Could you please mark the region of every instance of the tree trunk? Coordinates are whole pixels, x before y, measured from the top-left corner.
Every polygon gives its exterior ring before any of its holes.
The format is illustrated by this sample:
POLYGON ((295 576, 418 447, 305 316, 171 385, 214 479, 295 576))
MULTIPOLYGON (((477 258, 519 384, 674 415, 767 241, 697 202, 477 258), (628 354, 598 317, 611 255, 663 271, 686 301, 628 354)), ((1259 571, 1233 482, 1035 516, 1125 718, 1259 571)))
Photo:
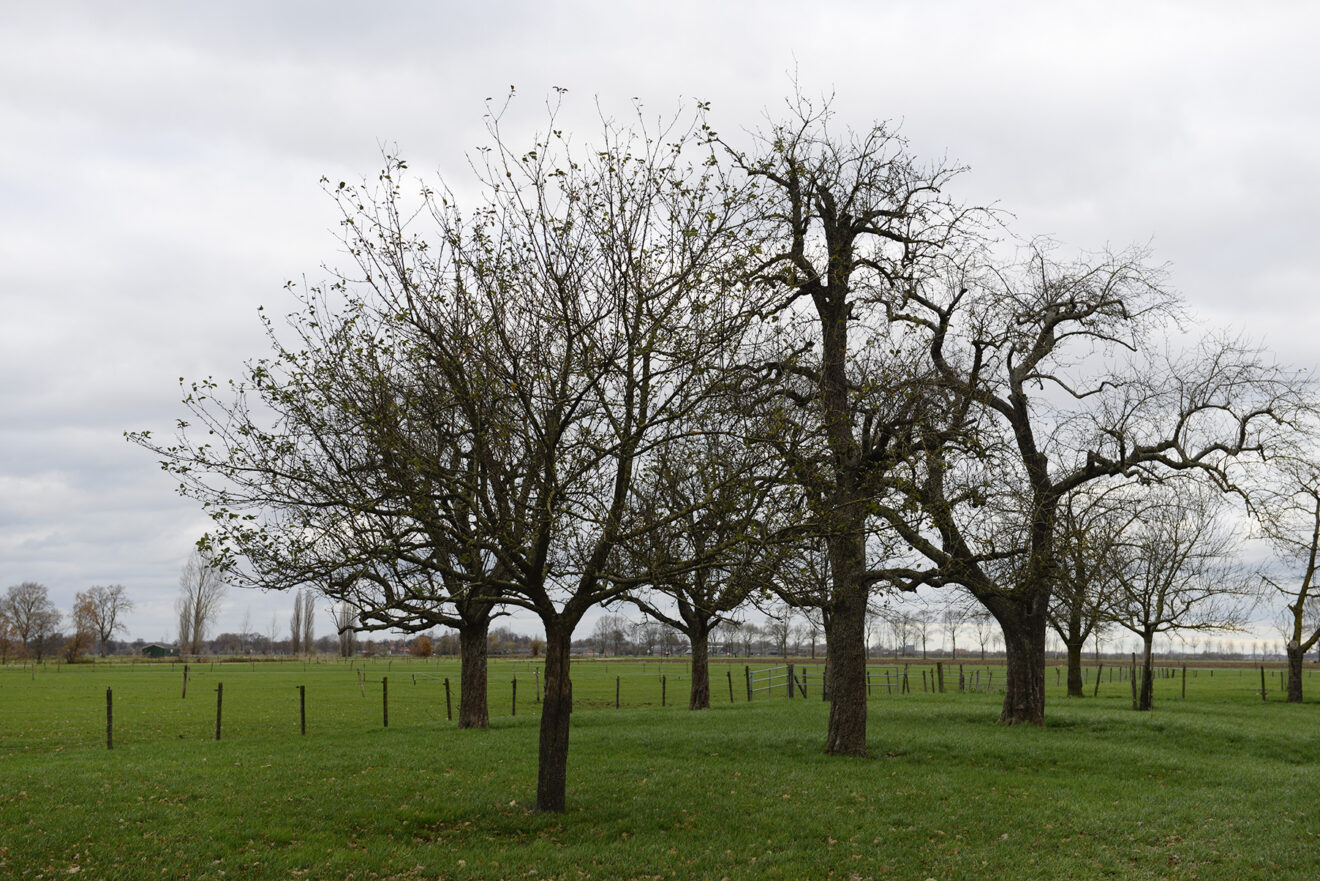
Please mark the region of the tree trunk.
POLYGON ((1084 690, 1082 672, 1082 661, 1083 641, 1065 643, 1067 650, 1067 696, 1072 697, 1084 697, 1084 690))
POLYGON ((1067 627, 1067 634, 1062 634, 1067 651, 1068 697, 1084 697, 1082 670, 1082 655, 1087 635, 1083 627, 1082 604, 1075 599, 1069 605, 1067 627))
POLYGON ((981 599, 1000 624, 1004 638, 1006 663, 1006 693, 999 722, 1010 725, 1024 724, 1043 725, 1045 704, 1045 651, 1047 620, 1048 592, 1037 591, 1035 598, 1024 600, 1019 598, 993 595, 981 599))
POLYGON ((863 561, 862 543, 849 537, 840 537, 838 550, 832 549, 834 586, 833 597, 827 623, 828 687, 831 699, 827 733, 826 751, 831 754, 866 756, 867 713, 865 627, 867 590, 860 578, 863 561))
POLYGON ((536 811, 563 813, 566 809, 566 782, 570 716, 572 708, 572 693, 569 675, 572 628, 558 623, 546 622, 545 682, 540 729, 536 811))
POLYGON ((1143 634, 1143 651, 1142 676, 1137 707, 1138 711, 1150 711, 1153 707, 1153 634, 1143 634))
POLYGON ((488 618, 476 623, 467 623, 459 627, 460 657, 460 699, 458 728, 483 729, 489 728, 487 665, 488 618))
POLYGON ((710 686, 708 662, 708 641, 709 627, 700 624, 689 627, 688 635, 691 646, 691 677, 689 710, 710 709, 710 686))
POLYGON ((1305 653, 1295 641, 1291 641, 1286 645, 1286 650, 1288 663, 1287 702, 1292 703, 1301 703, 1303 699, 1303 665, 1305 653))

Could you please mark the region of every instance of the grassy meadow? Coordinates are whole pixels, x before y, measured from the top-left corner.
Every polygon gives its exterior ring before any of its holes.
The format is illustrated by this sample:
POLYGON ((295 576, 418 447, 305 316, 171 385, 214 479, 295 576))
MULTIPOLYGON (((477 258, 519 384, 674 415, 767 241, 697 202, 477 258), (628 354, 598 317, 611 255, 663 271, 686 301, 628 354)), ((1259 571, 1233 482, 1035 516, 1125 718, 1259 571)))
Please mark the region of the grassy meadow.
POLYGON ((828 708, 819 698, 819 667, 808 667, 808 699, 746 699, 742 662, 732 666, 735 700, 730 702, 725 666, 714 665, 711 711, 687 712, 687 667, 682 663, 588 660, 574 662, 575 697, 567 814, 534 814, 537 725, 535 664, 527 660, 491 662, 491 730, 458 731, 445 712, 444 677, 457 701, 456 662, 398 660, 343 663, 192 664, 185 699, 180 665, 111 664, 0 669, 0 878, 742 878, 945 879, 1044 878, 1311 879, 1320 874, 1320 827, 1314 794, 1320 781, 1320 679, 1307 679, 1317 701, 1287 706, 1273 671, 1262 703, 1258 670, 1189 670, 1185 701, 1179 677, 1157 680, 1155 712, 1133 713, 1128 682, 1103 678, 1098 697, 1067 700, 1052 670, 1046 728, 1013 730, 995 724, 1000 696, 986 667, 964 669, 983 689, 958 693, 956 669, 945 665, 946 694, 921 690, 921 664, 909 667, 909 694, 883 684, 888 664, 874 669, 868 759, 835 758, 821 753, 828 708), (114 750, 105 749, 105 689, 114 692, 114 750), (222 740, 215 741, 216 686, 223 683, 222 740), (298 685, 306 688, 307 735, 299 735, 298 685), (388 679, 389 727, 384 726, 383 679, 388 679))

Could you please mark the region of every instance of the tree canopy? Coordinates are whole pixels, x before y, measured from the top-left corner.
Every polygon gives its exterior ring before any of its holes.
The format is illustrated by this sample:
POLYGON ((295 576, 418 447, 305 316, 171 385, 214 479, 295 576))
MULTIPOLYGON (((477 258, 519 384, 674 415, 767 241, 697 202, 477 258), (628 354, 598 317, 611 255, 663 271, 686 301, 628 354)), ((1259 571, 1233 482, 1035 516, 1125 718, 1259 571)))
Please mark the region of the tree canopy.
POLYGON ((1045 632, 1058 587, 1079 572, 1073 503, 1114 484, 1139 488, 1195 471, 1221 492, 1239 485, 1238 459, 1268 454, 1309 406, 1307 382, 1239 340, 1211 335, 1174 344, 1185 316, 1161 269, 1140 249, 1064 257, 1056 244, 1029 239, 1007 254, 999 216, 956 199, 960 165, 922 162, 892 125, 838 132, 828 107, 798 98, 784 119, 739 147, 716 135, 703 104, 659 122, 604 120, 586 145, 563 130, 553 102, 543 132, 519 146, 501 128, 508 105, 488 115, 488 140, 471 158, 472 188, 412 180, 405 160, 389 154, 373 180, 322 182, 339 209, 347 268, 327 267, 327 282, 289 289, 297 303, 283 324, 264 316, 272 353, 251 363, 241 382, 184 381, 186 416, 172 442, 134 434, 211 514, 215 527, 202 544, 236 583, 279 589, 313 588, 336 603, 341 629, 458 627, 464 639, 464 693, 473 727, 484 725, 484 644, 489 621, 505 607, 535 612, 546 630, 546 686, 541 723, 538 808, 563 811, 571 697, 568 647, 587 611, 625 598, 702 636, 747 597, 773 589, 795 606, 817 609, 829 652, 829 752, 866 754, 866 616, 878 590, 957 585, 968 589, 1003 629, 1009 667, 1003 722, 1043 722, 1045 632))

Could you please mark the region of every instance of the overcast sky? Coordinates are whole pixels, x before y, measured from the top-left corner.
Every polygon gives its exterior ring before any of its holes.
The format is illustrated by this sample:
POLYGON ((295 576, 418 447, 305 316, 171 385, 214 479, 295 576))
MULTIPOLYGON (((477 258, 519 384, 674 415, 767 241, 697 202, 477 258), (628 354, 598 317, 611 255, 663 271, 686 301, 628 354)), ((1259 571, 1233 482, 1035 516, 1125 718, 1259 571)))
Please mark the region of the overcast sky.
MULTIPOLYGON (((839 118, 855 127, 897 119, 918 153, 969 165, 959 196, 1012 211, 1019 235, 1049 235, 1082 250, 1147 242, 1202 323, 1246 332, 1298 366, 1314 369, 1320 313, 1317 196, 1320 192, 1319 5, 1304 2, 1224 3, 720 2, 292 2, 154 3, 47 1, 5 4, 0 51, 0 586, 39 580, 66 613, 78 589, 122 582, 137 605, 128 621, 130 638, 171 639, 178 570, 207 522, 147 453, 123 441, 124 430, 169 431, 180 410, 178 378, 237 377, 244 361, 266 351, 256 309, 287 310, 282 284, 337 262, 334 216, 317 180, 370 176, 384 144, 396 145, 415 171, 465 183, 465 153, 481 141, 484 101, 518 87, 514 118, 536 126, 552 87, 567 87, 570 119, 589 120, 596 107, 626 117, 635 97, 660 114, 691 98, 707 100, 720 130, 755 127, 782 107, 795 75, 806 94, 834 93, 839 118)), ((283 634, 292 598, 234 590, 219 629, 237 630, 246 611, 263 633, 276 611, 283 634)))

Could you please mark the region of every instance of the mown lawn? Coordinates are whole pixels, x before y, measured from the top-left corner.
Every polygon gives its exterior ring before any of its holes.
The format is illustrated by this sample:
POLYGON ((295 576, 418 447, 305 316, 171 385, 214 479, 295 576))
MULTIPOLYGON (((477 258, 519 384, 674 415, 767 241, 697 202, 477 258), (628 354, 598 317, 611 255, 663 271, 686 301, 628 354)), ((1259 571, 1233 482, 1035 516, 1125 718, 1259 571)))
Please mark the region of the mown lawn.
MULTIPOLYGON (((1091 878, 1311 879, 1320 875, 1320 832, 1314 798, 1320 779, 1320 704, 1262 703, 1238 671, 1199 672, 1183 702, 1173 681, 1158 684, 1156 711, 1134 714, 1120 685, 1102 684, 1101 697, 1069 701, 1052 692, 1043 730, 996 726, 999 696, 993 693, 876 695, 871 702, 871 759, 834 758, 821 754, 827 707, 818 699, 726 702, 703 714, 685 710, 686 681, 679 667, 642 671, 615 663, 577 666, 574 690, 597 695, 574 715, 568 813, 554 816, 533 813, 537 721, 530 674, 515 718, 503 707, 489 731, 457 731, 436 705, 426 666, 370 667, 364 682, 345 668, 307 669, 198 671, 184 700, 174 671, 107 672, 128 715, 113 752, 88 738, 31 742, 28 727, 99 695, 103 738, 104 687, 75 673, 0 676, 0 878, 896 878, 900 879, 1091 878), (615 676, 643 695, 642 681, 667 676, 669 699, 612 709, 615 676), (235 719, 220 742, 213 740, 214 686, 222 676, 235 719), (308 737, 296 735, 296 679, 305 679, 311 705, 308 737), (390 676, 390 727, 379 717, 380 675, 390 676), (160 700, 159 723, 148 728, 147 697, 160 700)), ((491 692, 507 702, 514 665, 495 665, 491 692)))

